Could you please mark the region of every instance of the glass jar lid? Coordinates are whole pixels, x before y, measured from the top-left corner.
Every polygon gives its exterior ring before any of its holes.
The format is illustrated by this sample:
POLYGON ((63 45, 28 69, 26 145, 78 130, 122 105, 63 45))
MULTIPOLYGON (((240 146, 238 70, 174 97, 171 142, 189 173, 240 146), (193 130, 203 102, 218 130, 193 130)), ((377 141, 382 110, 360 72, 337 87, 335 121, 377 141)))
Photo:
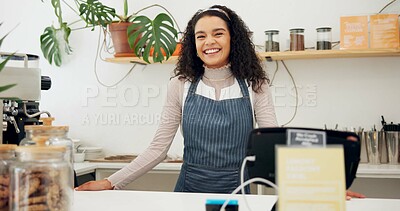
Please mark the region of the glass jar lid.
POLYGON ((44 126, 51 126, 53 121, 56 119, 53 117, 48 117, 46 118, 40 118, 41 122, 42 121, 44 126))
POLYGON ((63 131, 68 132, 69 130, 69 126, 51 126, 35 125, 26 125, 25 128, 25 130, 32 131, 38 130, 47 131, 52 130, 63 131))
POLYGON ((332 28, 330 27, 320 27, 315 29, 317 30, 315 31, 320 32, 330 32, 332 28))
POLYGON ((3 152, 15 151, 15 150, 17 147, 17 145, 11 144, 0 144, 0 153, 3 152))
MULTIPOLYGON (((11 144, 0 144, 0 164, 3 165, 7 163, 3 162, 2 161, 14 159, 15 157, 15 150, 17 147, 17 145, 11 144)), ((4 172, 3 169, 0 168, 0 172, 4 172)), ((1 189, 1 184, 0 187, 1 189)))
POLYGON ((303 28, 291 28, 293 29, 289 29, 290 33, 304 33, 305 29, 303 28))
POLYGON ((272 35, 277 34, 279 34, 279 30, 266 30, 264 33, 267 35, 272 34, 272 35))
POLYGON ((16 148, 16 152, 19 153, 60 153, 60 152, 62 153, 66 151, 66 147, 64 146, 20 146, 16 148))

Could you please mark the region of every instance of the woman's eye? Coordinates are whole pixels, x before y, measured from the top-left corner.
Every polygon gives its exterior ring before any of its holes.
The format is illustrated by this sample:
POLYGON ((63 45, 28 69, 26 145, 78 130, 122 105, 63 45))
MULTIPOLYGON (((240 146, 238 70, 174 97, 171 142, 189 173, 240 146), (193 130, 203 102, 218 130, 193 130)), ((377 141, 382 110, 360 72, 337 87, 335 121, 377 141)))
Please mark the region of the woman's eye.
POLYGON ((206 37, 204 35, 200 35, 196 37, 198 38, 196 39, 202 39, 206 37))
POLYGON ((216 33, 215 36, 219 37, 223 35, 223 33, 216 33))

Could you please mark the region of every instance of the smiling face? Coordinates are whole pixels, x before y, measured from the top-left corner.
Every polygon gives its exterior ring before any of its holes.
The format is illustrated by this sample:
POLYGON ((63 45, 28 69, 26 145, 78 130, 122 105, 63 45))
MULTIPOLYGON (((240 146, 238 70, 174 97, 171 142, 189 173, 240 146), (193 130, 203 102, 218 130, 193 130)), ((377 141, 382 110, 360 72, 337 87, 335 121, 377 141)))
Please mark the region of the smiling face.
POLYGON ((230 43, 230 33, 227 25, 225 21, 219 17, 213 16, 205 16, 198 20, 195 26, 195 40, 197 53, 200 58, 208 68, 218 68, 223 66, 229 63, 230 43))

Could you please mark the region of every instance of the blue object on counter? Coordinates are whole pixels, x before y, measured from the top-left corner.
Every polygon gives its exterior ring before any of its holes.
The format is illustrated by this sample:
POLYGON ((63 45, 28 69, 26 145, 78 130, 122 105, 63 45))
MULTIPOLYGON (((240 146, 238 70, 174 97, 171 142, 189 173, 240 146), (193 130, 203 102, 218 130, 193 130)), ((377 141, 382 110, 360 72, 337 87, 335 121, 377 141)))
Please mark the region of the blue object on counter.
POLYGON ((207 199, 206 202, 206 211, 219 211, 222 206, 225 202, 225 201, 229 200, 229 201, 225 209, 227 211, 238 211, 239 209, 238 200, 234 199, 207 199))

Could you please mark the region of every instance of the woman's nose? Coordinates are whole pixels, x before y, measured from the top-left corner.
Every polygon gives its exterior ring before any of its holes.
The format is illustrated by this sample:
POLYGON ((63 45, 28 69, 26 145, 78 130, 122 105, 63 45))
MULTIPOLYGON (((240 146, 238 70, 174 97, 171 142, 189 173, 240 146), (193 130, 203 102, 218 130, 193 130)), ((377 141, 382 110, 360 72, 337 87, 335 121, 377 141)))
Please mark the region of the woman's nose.
POLYGON ((215 39, 214 38, 210 36, 211 37, 206 38, 206 45, 210 45, 215 43, 215 39))

